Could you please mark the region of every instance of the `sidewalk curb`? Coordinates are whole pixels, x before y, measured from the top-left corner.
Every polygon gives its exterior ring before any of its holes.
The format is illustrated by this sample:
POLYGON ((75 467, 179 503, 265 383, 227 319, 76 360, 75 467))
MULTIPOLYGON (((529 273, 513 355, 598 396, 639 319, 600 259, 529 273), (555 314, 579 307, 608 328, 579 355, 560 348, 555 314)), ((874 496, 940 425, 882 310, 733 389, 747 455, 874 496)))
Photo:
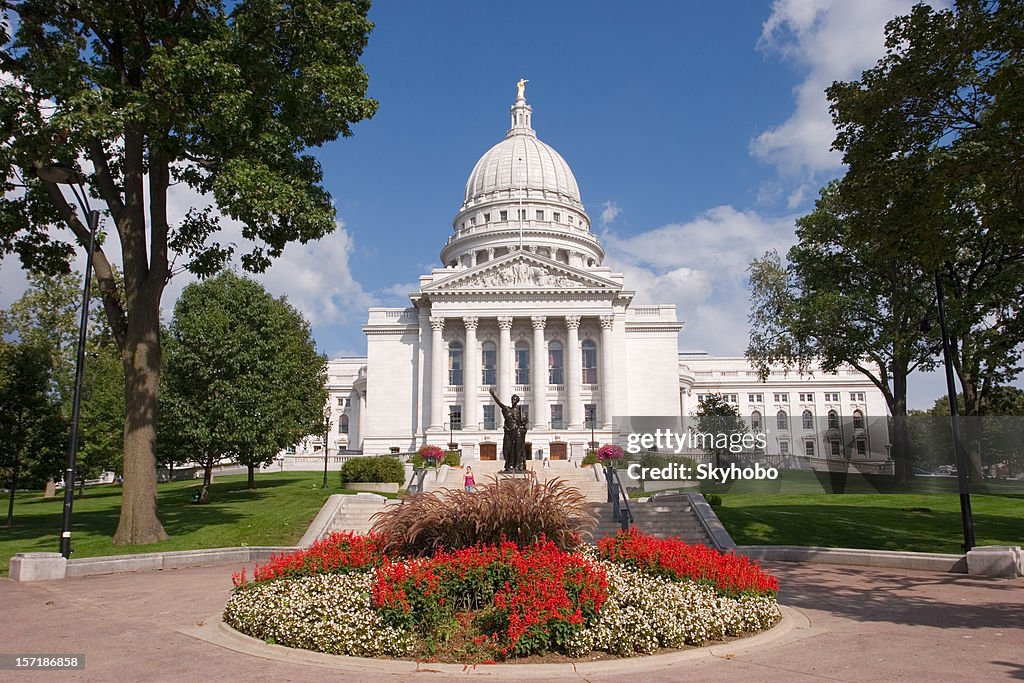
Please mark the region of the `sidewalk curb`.
POLYGON ((455 675, 485 676, 509 679, 547 679, 586 675, 628 674, 723 658, 731 658, 769 647, 784 645, 816 634, 807 616, 794 608, 779 605, 784 618, 772 629, 749 637, 676 652, 593 662, 546 664, 500 664, 471 666, 459 664, 429 663, 391 659, 378 659, 326 654, 269 644, 236 631, 224 623, 219 612, 195 626, 177 631, 182 634, 238 653, 273 661, 355 673, 400 674, 437 674, 447 677, 455 675))

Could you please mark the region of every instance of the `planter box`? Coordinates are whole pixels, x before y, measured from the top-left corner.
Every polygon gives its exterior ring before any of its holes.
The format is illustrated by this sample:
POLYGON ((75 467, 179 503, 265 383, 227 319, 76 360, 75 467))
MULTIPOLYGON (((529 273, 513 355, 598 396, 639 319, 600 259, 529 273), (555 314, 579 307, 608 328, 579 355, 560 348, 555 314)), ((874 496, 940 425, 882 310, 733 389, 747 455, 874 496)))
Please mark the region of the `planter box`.
POLYGON ((352 482, 344 485, 346 489, 364 492, 383 493, 398 493, 400 484, 392 482, 385 483, 369 482, 352 482))

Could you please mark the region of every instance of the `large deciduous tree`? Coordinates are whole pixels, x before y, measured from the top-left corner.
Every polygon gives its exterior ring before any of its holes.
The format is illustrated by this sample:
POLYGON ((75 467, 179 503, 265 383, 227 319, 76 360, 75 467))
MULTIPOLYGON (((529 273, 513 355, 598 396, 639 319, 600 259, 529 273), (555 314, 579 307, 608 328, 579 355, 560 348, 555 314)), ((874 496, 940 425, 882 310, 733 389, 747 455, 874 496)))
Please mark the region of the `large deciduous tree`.
POLYGON ((731 453, 740 453, 742 436, 748 434, 749 429, 737 406, 728 402, 721 393, 712 393, 700 398, 694 416, 697 421, 697 430, 703 440, 702 446, 705 451, 714 456, 716 467, 722 467, 722 457, 731 453))
MULTIPOLYGON (((884 214, 894 189, 912 199, 914 220, 894 226, 881 225, 867 239, 894 244, 909 237, 924 278, 940 277, 945 291, 955 371, 962 385, 966 416, 985 416, 995 388, 1013 379, 1021 370, 1020 348, 1024 340, 1024 61, 1024 3, 1019 0, 958 0, 952 9, 937 10, 922 4, 886 26, 886 55, 858 81, 834 84, 828 91, 838 135, 833 148, 842 151, 849 170, 841 183, 846 202, 884 214)), ((968 419, 965 433, 974 481, 981 477, 980 438, 973 428, 980 421, 968 419)))
POLYGON ((769 253, 751 264, 752 300, 750 342, 746 353, 764 379, 777 362, 805 374, 816 370, 831 372, 846 364, 866 376, 884 395, 894 423, 893 455, 897 482, 905 483, 911 474, 906 425, 908 376, 917 368, 933 366, 934 338, 921 330, 921 321, 929 309, 935 292, 912 253, 912 243, 895 244, 871 237, 878 233, 899 237, 901 222, 912 220, 913 211, 901 197, 892 195, 888 210, 883 215, 851 205, 841 194, 838 181, 824 188, 813 212, 797 221, 798 244, 789 251, 785 267, 777 254, 769 253))
POLYGON ((373 115, 377 103, 365 97, 368 78, 358 61, 372 26, 366 18, 369 0, 310 0, 298 3, 264 1, 170 0, 163 2, 61 2, 57 0, 22 0, 2 3, 9 20, 0 27, 0 65, 7 75, 0 85, 0 166, 3 170, 4 197, 0 202, 0 253, 17 253, 28 269, 60 270, 78 246, 88 244, 87 229, 58 186, 40 179, 35 172, 54 161, 83 168, 93 201, 104 208, 114 233, 93 250, 93 266, 125 376, 124 495, 114 544, 146 544, 166 537, 156 511, 155 444, 161 350, 159 317, 161 296, 170 276, 183 267, 203 276, 218 272, 235 249, 218 238, 218 212, 242 223, 242 236, 253 245, 240 258, 245 269, 263 271, 289 242, 315 240, 334 230, 334 209, 322 185, 321 167, 305 150, 351 134, 350 125, 373 115), (210 199, 208 205, 175 222, 168 206, 168 187, 181 182, 210 199), (124 290, 115 285, 113 263, 123 263, 124 290))
POLYGON ((39 486, 60 475, 64 442, 59 435, 66 433, 66 424, 61 415, 59 402, 52 392, 52 360, 50 347, 36 339, 14 343, 0 340, 0 444, 0 462, 6 471, 9 496, 6 526, 12 526, 14 517, 15 492, 21 485, 39 486))
POLYGON ((200 501, 207 502, 213 466, 220 457, 229 456, 248 466, 250 488, 255 467, 271 462, 277 453, 310 434, 322 434, 323 410, 326 403, 326 358, 317 353, 308 325, 301 315, 283 299, 275 299, 256 282, 227 271, 214 278, 186 288, 176 304, 167 345, 160 435, 176 446, 178 453, 191 451, 206 469, 200 501))

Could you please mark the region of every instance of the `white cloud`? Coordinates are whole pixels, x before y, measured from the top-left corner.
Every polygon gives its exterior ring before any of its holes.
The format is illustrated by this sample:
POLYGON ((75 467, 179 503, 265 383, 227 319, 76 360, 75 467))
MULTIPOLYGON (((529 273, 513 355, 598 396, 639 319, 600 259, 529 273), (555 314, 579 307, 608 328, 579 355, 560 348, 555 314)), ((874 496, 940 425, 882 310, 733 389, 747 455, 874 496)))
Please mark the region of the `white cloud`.
POLYGON ((805 78, 794 90, 795 110, 786 121, 763 132, 751 141, 750 149, 754 156, 775 166, 782 174, 812 180, 820 173, 835 174, 841 167, 841 156, 830 149, 835 135, 824 90, 836 80, 858 80, 862 71, 873 66, 884 53, 884 26, 893 17, 908 12, 914 3, 909 0, 862 0, 855 2, 840 0, 776 0, 772 6, 772 13, 763 25, 758 47, 766 53, 779 55, 806 70, 805 78))
POLYGON ((600 215, 600 224, 603 226, 607 226, 615 220, 621 212, 620 207, 613 201, 610 200, 603 203, 600 215))
POLYGON ((628 237, 606 234, 603 239, 607 252, 605 264, 626 275, 626 286, 637 291, 636 303, 671 303, 677 305, 677 315, 685 324, 680 340, 681 347, 690 350, 704 349, 719 355, 741 354, 746 347, 748 331, 749 298, 747 269, 751 260, 770 249, 786 250, 794 241, 794 216, 769 218, 752 211, 741 212, 730 206, 718 206, 685 223, 672 224, 628 237))

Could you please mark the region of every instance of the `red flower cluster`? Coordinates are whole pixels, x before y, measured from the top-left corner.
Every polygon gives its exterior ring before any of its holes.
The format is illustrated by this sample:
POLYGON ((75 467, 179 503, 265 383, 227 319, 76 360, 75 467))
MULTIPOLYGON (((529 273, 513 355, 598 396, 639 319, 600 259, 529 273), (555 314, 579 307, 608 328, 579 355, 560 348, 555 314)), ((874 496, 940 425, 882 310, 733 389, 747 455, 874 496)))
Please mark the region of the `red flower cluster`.
POLYGON ((445 452, 440 447, 431 445, 424 445, 417 451, 418 455, 426 460, 432 461, 436 464, 443 460, 445 456, 445 452))
MULTIPOLYGON (((355 569, 367 569, 381 563, 383 558, 378 537, 371 535, 362 536, 347 532, 335 532, 324 539, 313 544, 310 548, 291 553, 272 556, 266 564, 258 564, 254 567, 252 582, 262 582, 285 577, 308 576, 324 573, 340 573, 355 569)), ((235 586, 243 586, 247 584, 245 568, 241 572, 233 574, 232 579, 235 586)))
POLYGON ((486 637, 474 639, 476 646, 488 640, 500 656, 521 655, 552 649, 564 644, 573 633, 595 617, 607 595, 607 581, 603 572, 582 558, 560 550, 549 540, 521 550, 513 543, 469 548, 451 552, 440 551, 433 558, 382 564, 373 587, 372 605, 394 624, 410 624, 414 621, 429 627, 457 617, 461 624, 467 617, 455 610, 481 610, 478 626, 486 637))
POLYGON ((598 540, 599 555, 608 560, 637 568, 649 573, 675 579, 687 579, 711 584, 724 593, 732 596, 744 593, 773 593, 778 591, 778 582, 776 578, 764 572, 757 563, 742 555, 724 554, 702 545, 690 545, 676 538, 658 539, 644 535, 633 527, 628 533, 620 532, 615 536, 598 540))

